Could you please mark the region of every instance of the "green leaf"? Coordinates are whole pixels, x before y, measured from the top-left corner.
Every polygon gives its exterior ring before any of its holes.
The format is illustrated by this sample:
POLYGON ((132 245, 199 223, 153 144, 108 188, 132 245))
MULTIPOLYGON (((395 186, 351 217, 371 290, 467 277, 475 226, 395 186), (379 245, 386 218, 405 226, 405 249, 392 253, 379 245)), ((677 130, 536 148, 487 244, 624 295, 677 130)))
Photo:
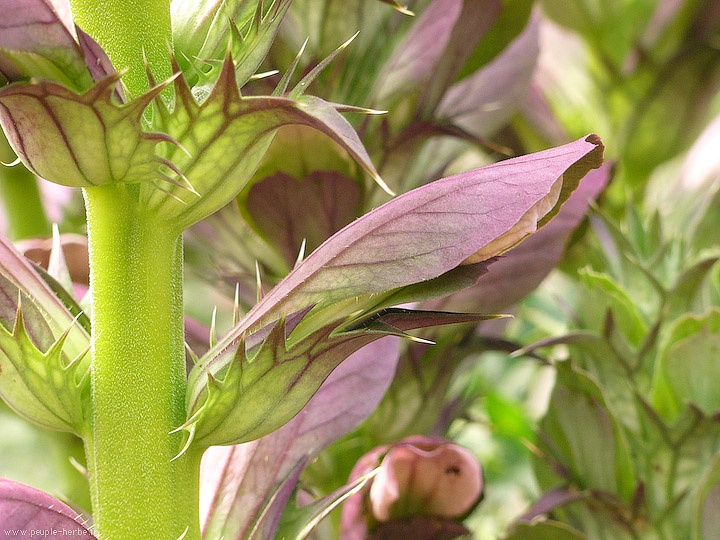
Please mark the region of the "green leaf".
POLYGON ((616 495, 629 501, 635 488, 635 474, 625 433, 610 408, 598 383, 589 374, 570 366, 569 362, 558 365, 558 376, 547 413, 542 422, 542 431, 547 436, 546 451, 563 465, 581 489, 599 489, 616 495))
POLYGON ((247 32, 239 39, 240 32, 233 33, 232 50, 232 56, 236 63, 236 78, 238 86, 242 88, 256 72, 266 57, 278 31, 280 25, 293 0, 273 0, 266 13, 262 14, 263 2, 259 0, 253 21, 249 22, 247 32))
POLYGON ((717 537, 717 533, 720 529, 720 454, 716 454, 710 465, 708 466, 705 474, 693 498, 692 540, 713 540, 717 537))
POLYGON ((704 257, 685 269, 682 273, 676 280, 668 293, 669 311, 671 314, 690 310, 698 294, 701 290, 706 277, 711 271, 715 264, 720 258, 720 256, 713 255, 713 256, 704 257))
POLYGON ((494 430, 498 434, 518 439, 533 440, 534 436, 530 420, 526 412, 518 402, 508 399, 498 392, 489 392, 485 399, 485 406, 494 430))
POLYGON ((487 317, 480 315, 415 311, 399 309, 388 309, 354 323, 328 325, 293 343, 289 338, 307 312, 307 308, 260 330, 235 344, 236 352, 228 367, 225 356, 198 363, 191 373, 187 404, 189 421, 182 427, 190 433, 190 443, 202 447, 214 445, 237 444, 257 439, 284 425, 302 409, 329 375, 343 360, 362 347, 384 336, 397 335, 408 337, 405 331, 417 328, 462 322, 472 322, 487 317))
POLYGON ((602 3, 597 3, 592 0, 542 0, 544 12, 557 22, 582 34, 590 43, 619 68, 626 59, 631 47, 638 41, 656 4, 655 0, 638 0, 631 2, 620 0, 608 0, 602 3))
POLYGON ((213 0, 201 2, 194 0, 173 0, 172 5, 172 20, 174 47, 179 58, 184 56, 189 59, 212 60, 221 60, 226 52, 231 36, 231 23, 243 29, 251 23, 258 9, 258 5, 263 3, 259 0, 213 0))
POLYGON ((720 308, 714 308, 703 316, 687 314, 676 321, 669 330, 668 337, 664 343, 657 367, 659 374, 654 381, 653 392, 653 402, 669 417, 675 416, 686 403, 694 403, 706 414, 711 415, 720 410, 720 393, 716 384, 720 377, 720 365, 717 360, 720 356, 720 308))
POLYGON ((534 5, 533 0, 502 0, 502 9, 495 23, 477 46, 465 64, 458 78, 460 81, 476 72, 491 61, 499 56, 518 36, 526 27, 534 5))
MULTIPOLYGON (((593 309, 597 311, 599 309, 604 310, 606 306, 610 309, 617 323, 617 327, 632 345, 639 346, 647 332, 647 326, 640 311, 633 300, 627 292, 607 274, 596 272, 588 268, 582 271, 580 275, 582 279, 594 295, 597 303, 593 309)), ((603 319, 605 314, 600 314, 603 319)))

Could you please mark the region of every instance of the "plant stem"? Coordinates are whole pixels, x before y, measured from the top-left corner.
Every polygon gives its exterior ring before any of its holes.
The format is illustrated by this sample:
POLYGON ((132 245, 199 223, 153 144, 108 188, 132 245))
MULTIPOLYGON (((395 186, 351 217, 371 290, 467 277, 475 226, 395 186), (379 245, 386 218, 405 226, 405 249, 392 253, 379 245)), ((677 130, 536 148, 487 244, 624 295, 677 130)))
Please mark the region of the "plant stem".
MULTIPOLYGON (((8 223, 8 237, 13 240, 50 235, 51 230, 42 205, 36 178, 21 163, 10 167, 0 165, 0 194, 6 211, 8 223)), ((0 160, 6 163, 12 162, 16 157, 4 136, 0 130, 0 160)))
POLYGON ((85 195, 88 219, 93 310, 93 362, 92 385, 93 417, 91 449, 88 459, 94 502, 94 516, 100 537, 115 540, 136 540, 141 537, 156 540, 175 540, 188 528, 186 540, 199 540, 197 477, 199 473, 199 455, 194 453, 172 460, 181 450, 182 434, 170 432, 185 421, 185 371, 182 299, 182 240, 177 231, 169 230, 138 209, 136 198, 138 186, 110 185, 85 189, 85 195))
MULTIPOLYGON (((170 9, 170 0, 70 0, 75 22, 102 46, 118 71, 127 68, 131 69, 122 79, 131 95, 137 97, 148 89, 149 85, 145 70, 144 54, 151 71, 157 81, 163 81, 170 77, 172 73, 168 48, 172 41, 170 9)), ((164 91, 167 96, 172 95, 172 87, 164 91)))

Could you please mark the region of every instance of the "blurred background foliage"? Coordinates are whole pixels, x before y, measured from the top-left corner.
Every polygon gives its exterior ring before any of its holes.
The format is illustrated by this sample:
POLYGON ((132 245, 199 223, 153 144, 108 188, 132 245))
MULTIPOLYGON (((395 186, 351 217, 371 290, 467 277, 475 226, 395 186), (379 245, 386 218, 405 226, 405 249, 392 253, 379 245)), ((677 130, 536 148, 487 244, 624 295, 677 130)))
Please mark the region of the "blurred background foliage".
MULTIPOLYGON (((398 193, 452 173, 560 144, 595 131, 605 141, 607 166, 585 182, 587 191, 558 223, 506 253, 475 286, 425 307, 512 314, 514 318, 424 332, 436 345, 406 342, 393 384, 380 407, 365 424, 325 450, 302 474, 303 489, 318 498, 343 485, 358 458, 373 448, 413 434, 443 435, 472 449, 484 465, 485 499, 463 520, 473 538, 519 540, 632 540, 717 539, 720 529, 720 333, 720 152, 720 0, 420 0, 408 3, 414 17, 376 0, 294 0, 262 69, 272 74, 247 84, 244 93, 269 94, 295 61, 297 81, 359 30, 358 37, 329 64, 311 86, 311 93, 330 101, 389 112, 381 115, 348 114, 385 181, 398 193)), ((210 336, 231 327, 234 294, 245 311, 291 269, 300 252, 309 253, 351 220, 390 199, 328 138, 303 128, 282 128, 258 172, 233 204, 196 226, 186 237, 188 342, 200 354, 210 336), (210 296, 217 305, 217 318, 201 309, 210 296)), ((69 466, 69 455, 81 462, 81 452, 65 439, 41 432, 4 412, 0 415, 0 475, 27 482, 88 508, 81 473, 69 466)), ((45 197, 47 215, 65 232, 83 232, 82 203, 62 190, 45 197)), ((48 221, 37 220, 39 231, 10 231, 14 239, 44 233, 48 221)), ((338 514, 315 537, 335 538, 338 514)), ((7 214, 14 212, 9 191, 12 178, 2 179, 7 214)))

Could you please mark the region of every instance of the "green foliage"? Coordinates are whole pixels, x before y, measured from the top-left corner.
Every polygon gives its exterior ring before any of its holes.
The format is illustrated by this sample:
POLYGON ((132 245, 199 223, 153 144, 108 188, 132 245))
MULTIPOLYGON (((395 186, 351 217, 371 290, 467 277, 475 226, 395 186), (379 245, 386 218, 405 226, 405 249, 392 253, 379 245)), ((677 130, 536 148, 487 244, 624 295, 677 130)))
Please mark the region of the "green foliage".
MULTIPOLYGON (((614 537, 666 538, 668 534, 690 538, 691 529, 699 531, 710 518, 701 505, 712 504, 714 473, 706 466, 720 447, 717 441, 720 434, 717 365, 720 322, 714 283, 717 256, 706 249, 702 238, 690 233, 684 238, 668 237, 656 212, 646 218, 630 207, 621 225, 606 217, 595 218, 596 239, 584 245, 592 265, 579 272, 569 325, 572 333, 537 343, 538 348, 562 344, 570 358, 557 365, 557 382, 546 414, 540 425, 541 459, 536 460, 536 474, 542 487, 572 486, 589 497, 556 510, 558 515, 591 538, 614 537), (606 531, 608 517, 623 524, 624 533, 606 531)), ((531 345, 525 352, 541 350, 531 345)))

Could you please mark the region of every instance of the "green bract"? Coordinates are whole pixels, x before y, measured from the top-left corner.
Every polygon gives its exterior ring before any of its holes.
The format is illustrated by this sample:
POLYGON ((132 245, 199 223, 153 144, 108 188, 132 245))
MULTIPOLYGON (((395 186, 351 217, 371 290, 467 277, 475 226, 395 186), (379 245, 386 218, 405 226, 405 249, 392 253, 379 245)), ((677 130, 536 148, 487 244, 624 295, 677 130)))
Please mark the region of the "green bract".
POLYGON ((79 95, 55 83, 47 81, 34 81, 28 84, 12 85, 0 91, 0 120, 13 147, 29 169, 39 176, 59 184, 76 187, 89 187, 115 183, 160 182, 163 178, 159 169, 162 164, 154 149, 159 142, 174 142, 164 134, 143 132, 141 121, 144 110, 166 85, 157 86, 151 91, 126 105, 114 102, 113 97, 121 74, 114 74, 103 79, 85 93, 79 95))
POLYGON ((0 239, 0 290, 5 299, 0 310, 0 396, 17 412, 31 421, 48 428, 82 434, 86 432, 87 424, 89 380, 89 337, 78 316, 74 316, 45 281, 19 253, 6 241, 0 239))
POLYGON ((89 389, 89 371, 83 372, 80 362, 89 349, 74 359, 67 357, 63 351, 67 335, 63 335, 44 353, 33 344, 28 335, 20 307, 17 312, 17 317, 12 334, 0 326, 0 395, 18 413, 33 422, 47 428, 63 431, 67 431, 80 435, 87 431, 87 407, 83 406, 83 395, 87 398, 89 389))
POLYGON ((276 130, 283 125, 302 124, 324 132, 359 162, 377 181, 381 181, 357 135, 347 121, 335 110, 338 106, 313 97, 301 97, 297 100, 273 96, 244 97, 240 95, 235 78, 234 60, 226 57, 220 75, 208 97, 201 103, 197 102, 186 82, 181 77, 175 81, 176 105, 172 111, 160 107, 157 122, 167 134, 179 143, 175 148, 169 147, 166 162, 177 177, 165 192, 145 187, 140 197, 140 204, 155 216, 182 229, 217 211, 235 197, 248 181, 264 156, 276 130))

